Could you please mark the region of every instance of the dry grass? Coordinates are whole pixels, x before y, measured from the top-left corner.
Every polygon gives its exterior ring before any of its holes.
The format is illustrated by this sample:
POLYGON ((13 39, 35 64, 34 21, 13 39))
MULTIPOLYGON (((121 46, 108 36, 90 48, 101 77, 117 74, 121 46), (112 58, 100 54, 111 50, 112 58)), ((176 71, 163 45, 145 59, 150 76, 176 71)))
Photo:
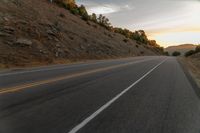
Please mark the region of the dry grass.
POLYGON ((189 72, 193 78, 194 78, 196 82, 200 89, 200 58, 190 58, 192 57, 186 58, 183 57, 178 59, 188 68, 189 72))
POLYGON ((68 11, 64 9, 59 7, 55 4, 51 4, 46 0, 20 0, 20 5, 17 5, 7 0, 7 3, 0 1, 0 30, 3 29, 2 31, 6 29, 5 27, 9 27, 9 35, 5 34, 0 36, 0 62, 2 69, 4 66, 13 67, 18 67, 33 66, 54 64, 58 63, 60 64, 86 60, 105 59, 136 56, 141 55, 140 51, 144 51, 144 55, 155 55, 155 52, 142 46, 142 43, 140 47, 136 48, 137 42, 130 40, 127 42, 122 41, 124 38, 124 36, 115 33, 115 35, 104 28, 92 22, 91 21, 89 26, 86 21, 84 21, 78 16, 73 15, 68 11), (18 45, 15 43, 17 38, 24 38, 32 41, 32 45, 28 46, 18 45))

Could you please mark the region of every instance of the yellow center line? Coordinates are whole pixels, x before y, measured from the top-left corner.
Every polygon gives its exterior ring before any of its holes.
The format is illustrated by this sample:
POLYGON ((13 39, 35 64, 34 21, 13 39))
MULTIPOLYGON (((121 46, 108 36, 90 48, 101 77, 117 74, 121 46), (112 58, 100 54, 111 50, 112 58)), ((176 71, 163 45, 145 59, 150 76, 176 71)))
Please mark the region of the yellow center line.
POLYGON ((63 76, 51 79, 35 82, 21 85, 13 87, 1 88, 0 89, 0 94, 3 94, 15 92, 23 90, 27 88, 29 88, 42 85, 55 82, 59 81, 73 78, 86 75, 95 73, 109 70, 118 68, 126 66, 137 63, 146 61, 147 60, 143 60, 141 61, 137 61, 124 64, 117 65, 104 68, 101 68, 97 69, 84 72, 72 74, 72 75, 63 76))

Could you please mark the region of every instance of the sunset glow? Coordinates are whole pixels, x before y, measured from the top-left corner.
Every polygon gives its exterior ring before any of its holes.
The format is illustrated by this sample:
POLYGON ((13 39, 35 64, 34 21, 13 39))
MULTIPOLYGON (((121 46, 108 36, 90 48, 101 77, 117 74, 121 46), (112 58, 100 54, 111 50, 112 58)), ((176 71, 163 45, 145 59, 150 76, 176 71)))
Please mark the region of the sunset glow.
POLYGON ((162 44, 162 46, 166 47, 172 45, 187 44, 200 44, 200 31, 198 32, 181 32, 167 33, 163 33, 154 35, 149 37, 149 38, 154 39, 160 44, 162 44))

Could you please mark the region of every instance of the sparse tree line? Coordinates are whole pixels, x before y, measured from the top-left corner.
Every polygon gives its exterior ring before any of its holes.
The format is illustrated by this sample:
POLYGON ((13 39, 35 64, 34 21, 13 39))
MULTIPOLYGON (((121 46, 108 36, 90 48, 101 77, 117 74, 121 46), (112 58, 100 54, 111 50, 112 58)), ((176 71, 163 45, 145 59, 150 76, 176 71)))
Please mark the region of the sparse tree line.
POLYGON ((157 44, 158 43, 154 40, 149 40, 147 37, 146 33, 142 30, 137 31, 133 32, 127 29, 117 28, 118 27, 113 27, 109 21, 109 19, 101 14, 98 16, 94 13, 91 15, 89 15, 84 5, 78 6, 75 2, 75 0, 51 0, 49 1, 54 2, 68 10, 72 11, 70 12, 76 15, 80 15, 83 20, 87 21, 91 21, 100 25, 113 32, 118 33, 123 35, 127 38, 134 40, 135 40, 139 43, 142 43, 152 47, 163 53, 164 53, 164 48, 157 44))
POLYGON ((98 16, 94 13, 91 15, 89 15, 84 5, 78 6, 75 2, 74 0, 54 0, 53 2, 57 3, 60 6, 70 11, 72 14, 76 15, 80 15, 83 20, 88 21, 92 21, 99 24, 100 25, 106 27, 108 30, 111 24, 109 23, 109 19, 104 16, 101 14, 97 17, 98 16))
POLYGON ((127 38, 134 40, 135 40, 139 43, 142 43, 148 45, 157 49, 160 51, 164 52, 164 48, 157 44, 158 43, 154 40, 149 40, 144 30, 141 30, 133 32, 127 29, 117 28, 112 28, 111 26, 111 30, 114 32, 119 33, 123 35, 127 38))

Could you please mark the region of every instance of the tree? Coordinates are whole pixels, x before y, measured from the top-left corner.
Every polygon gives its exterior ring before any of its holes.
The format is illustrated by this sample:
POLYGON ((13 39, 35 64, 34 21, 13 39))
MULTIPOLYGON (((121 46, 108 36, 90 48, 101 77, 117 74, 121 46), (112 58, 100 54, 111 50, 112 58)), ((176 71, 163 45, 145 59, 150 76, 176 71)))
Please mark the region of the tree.
POLYGON ((79 13, 81 16, 88 15, 87 11, 85 7, 86 6, 80 5, 82 6, 78 7, 79 13))
POLYGON ((200 45, 199 45, 194 49, 196 50, 191 50, 185 53, 185 57, 187 57, 197 53, 200 52, 200 45))
POLYGON ((96 24, 97 20, 97 17, 95 13, 92 13, 91 18, 90 16, 91 21, 95 22, 96 24))
POLYGON ((194 54, 195 54, 195 50, 191 50, 185 53, 185 57, 188 57, 194 54))
POLYGON ((89 16, 85 7, 86 6, 81 5, 79 8, 78 6, 79 14, 82 18, 84 20, 88 21, 89 20, 89 16))
POLYGON ((134 40, 139 41, 140 40, 140 36, 138 31, 136 31, 132 34, 131 38, 134 40))
POLYGON ((71 10, 75 8, 77 8, 77 6, 75 2, 75 0, 55 0, 55 2, 67 9, 71 10))
POLYGON ((169 52, 165 51, 167 52, 164 52, 164 55, 169 56, 169 52))
POLYGON ((176 51, 175 50, 172 54, 172 56, 180 56, 182 54, 180 52, 176 51))
POLYGON ((77 15, 79 14, 79 10, 77 8, 73 8, 70 10, 72 14, 77 15))
POLYGON ((97 19, 97 22, 102 26, 107 27, 105 28, 109 28, 111 24, 109 23, 109 19, 104 16, 103 16, 101 13, 97 19))
POLYGON ((156 41, 157 40, 149 40, 148 42, 150 46, 157 47, 158 45, 156 41))
POLYGON ((139 38, 140 42, 144 43, 145 44, 149 43, 148 42, 148 39, 146 33, 145 34, 144 30, 139 30, 138 32, 140 37, 139 38))
POLYGON ((200 52, 200 43, 195 49, 196 54, 197 53, 200 52))
POLYGON ((101 24, 102 22, 103 15, 101 14, 100 14, 97 20, 98 20, 98 23, 101 24))

